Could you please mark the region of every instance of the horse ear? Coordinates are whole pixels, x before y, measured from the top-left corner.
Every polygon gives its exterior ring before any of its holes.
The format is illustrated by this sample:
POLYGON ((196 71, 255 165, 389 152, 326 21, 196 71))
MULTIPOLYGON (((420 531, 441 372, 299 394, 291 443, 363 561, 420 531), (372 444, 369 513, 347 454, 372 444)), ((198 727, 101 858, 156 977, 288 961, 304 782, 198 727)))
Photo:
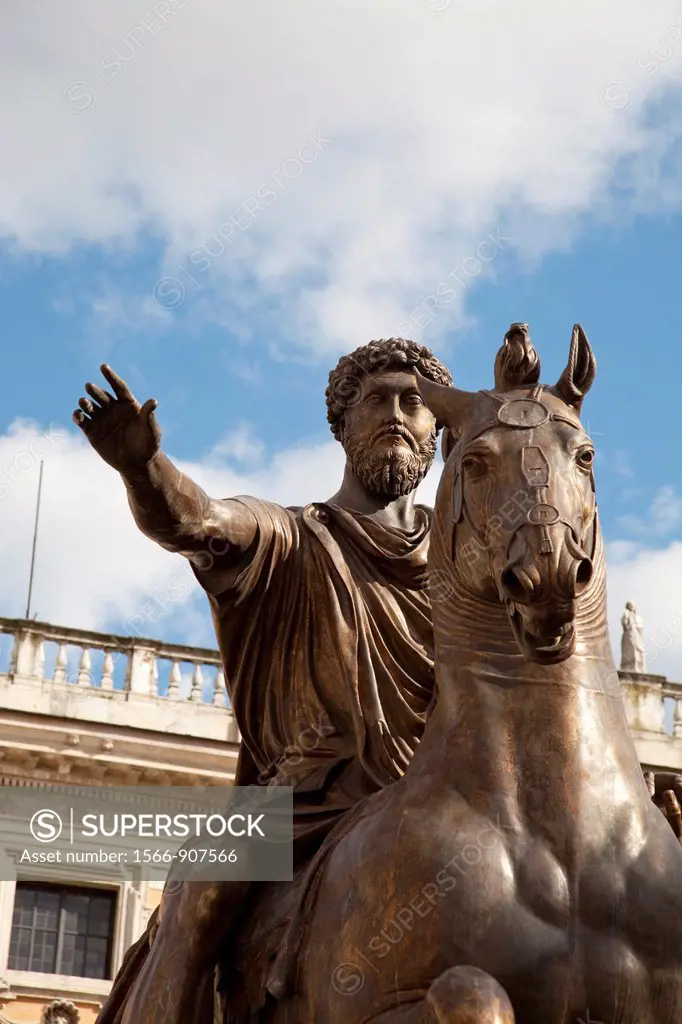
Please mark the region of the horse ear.
POLYGON ((453 386, 445 386, 426 379, 414 366, 414 373, 421 396, 427 406, 436 418, 438 422, 458 433, 462 424, 471 414, 473 407, 474 393, 469 392, 458 389, 453 386))
POLYGON ((458 437, 450 428, 446 427, 443 431, 441 442, 441 454, 444 465, 457 441, 458 437))
POLYGON ((596 360, 591 346, 581 326, 577 323, 573 328, 568 363, 555 386, 555 390, 559 397, 579 413, 585 396, 591 387, 596 375, 596 360))

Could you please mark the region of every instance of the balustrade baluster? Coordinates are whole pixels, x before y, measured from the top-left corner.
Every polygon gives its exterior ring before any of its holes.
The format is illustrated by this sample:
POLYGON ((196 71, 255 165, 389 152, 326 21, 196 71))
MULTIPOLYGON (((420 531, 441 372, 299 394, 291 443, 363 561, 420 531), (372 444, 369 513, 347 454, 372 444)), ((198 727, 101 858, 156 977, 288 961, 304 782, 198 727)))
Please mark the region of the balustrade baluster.
POLYGON ((179 696, 181 677, 181 671, 178 661, 173 661, 171 669, 168 693, 168 699, 173 700, 177 700, 179 696))
POLYGON ((203 677, 200 663, 197 663, 194 670, 190 695, 190 701, 199 702, 203 700, 203 677))
POLYGON ((113 657, 111 651, 107 650, 104 657, 103 670, 101 679, 100 688, 105 691, 112 691, 114 687, 113 675, 114 663, 113 657))
POLYGON ((220 666, 216 671, 214 686, 213 698, 212 702, 214 706, 222 707, 226 707, 227 703, 226 698, 226 687, 223 669, 220 666))
POLYGON ((92 678, 91 669, 92 661, 89 649, 84 647, 80 659, 77 681, 78 686, 87 687, 92 685, 92 678))
POLYGON ((67 653, 67 643, 60 643, 56 659, 53 677, 53 682, 56 684, 64 684, 66 679, 67 653))

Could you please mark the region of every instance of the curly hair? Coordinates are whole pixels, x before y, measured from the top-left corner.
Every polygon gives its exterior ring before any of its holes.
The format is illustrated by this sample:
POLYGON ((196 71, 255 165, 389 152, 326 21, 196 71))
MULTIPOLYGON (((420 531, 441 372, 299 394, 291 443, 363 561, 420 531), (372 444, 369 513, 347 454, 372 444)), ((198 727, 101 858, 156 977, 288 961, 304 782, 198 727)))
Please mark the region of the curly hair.
POLYGON ((429 348, 413 341, 400 338, 390 338, 371 341, 342 357, 329 375, 329 382, 325 393, 327 409, 327 417, 331 431, 337 440, 341 439, 341 425, 344 412, 362 399, 365 379, 384 373, 407 371, 414 367, 427 379, 445 386, 453 385, 450 372, 433 354, 429 348))

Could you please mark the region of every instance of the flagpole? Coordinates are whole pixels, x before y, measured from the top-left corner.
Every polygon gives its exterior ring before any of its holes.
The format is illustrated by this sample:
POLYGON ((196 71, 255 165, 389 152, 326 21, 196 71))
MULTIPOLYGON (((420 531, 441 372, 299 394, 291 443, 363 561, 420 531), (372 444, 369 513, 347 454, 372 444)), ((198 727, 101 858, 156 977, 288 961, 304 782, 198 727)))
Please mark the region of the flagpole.
POLYGON ((38 491, 36 508, 30 572, 28 596, 26 614, 25 618, 28 620, 30 616, 31 603, 35 565, 35 561, 39 519, 43 476, 44 460, 41 459, 39 475, 38 491))

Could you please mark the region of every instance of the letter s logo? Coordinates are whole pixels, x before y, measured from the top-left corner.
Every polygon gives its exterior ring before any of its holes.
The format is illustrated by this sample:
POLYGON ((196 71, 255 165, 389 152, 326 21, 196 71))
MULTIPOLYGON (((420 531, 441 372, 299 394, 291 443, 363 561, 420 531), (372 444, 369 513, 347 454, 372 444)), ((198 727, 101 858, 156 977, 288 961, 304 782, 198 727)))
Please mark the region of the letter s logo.
POLYGON ((29 827, 32 835, 37 841, 45 843, 54 842, 61 834, 63 826, 61 818, 55 811, 48 809, 44 809, 35 813, 31 819, 29 827))

